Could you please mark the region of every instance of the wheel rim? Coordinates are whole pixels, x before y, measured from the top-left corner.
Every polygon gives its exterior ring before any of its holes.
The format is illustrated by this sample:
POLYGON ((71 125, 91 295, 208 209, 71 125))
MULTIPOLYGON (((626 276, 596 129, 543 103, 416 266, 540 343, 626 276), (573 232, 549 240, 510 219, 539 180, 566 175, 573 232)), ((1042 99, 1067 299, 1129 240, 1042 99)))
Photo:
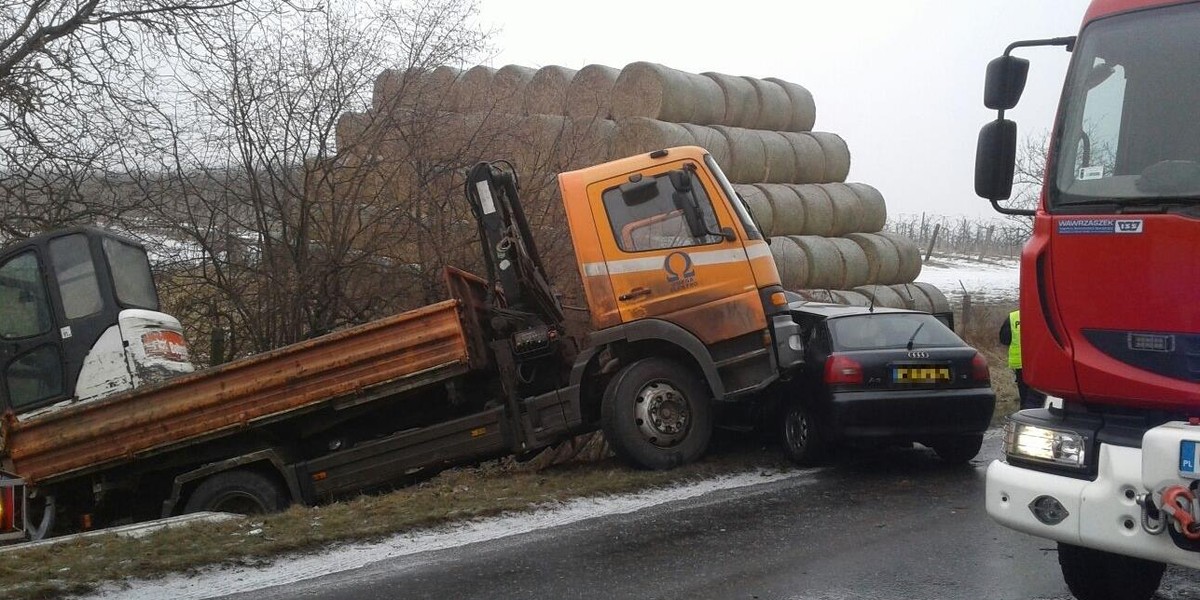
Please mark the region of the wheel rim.
POLYGON ((788 415, 785 424, 785 430, 787 441, 790 447, 796 450, 804 450, 808 447, 809 437, 811 435, 810 426, 806 414, 800 409, 794 408, 788 411, 788 415))
POLYGON ((229 491, 213 499, 208 509, 215 512, 222 512, 246 515, 256 515, 268 513, 267 509, 256 496, 246 492, 238 491, 229 491))
POLYGON ((635 402, 635 420, 641 434, 653 445, 661 447, 669 447, 680 443, 687 435, 692 415, 686 396, 670 383, 663 381, 657 381, 645 385, 637 396, 635 402))

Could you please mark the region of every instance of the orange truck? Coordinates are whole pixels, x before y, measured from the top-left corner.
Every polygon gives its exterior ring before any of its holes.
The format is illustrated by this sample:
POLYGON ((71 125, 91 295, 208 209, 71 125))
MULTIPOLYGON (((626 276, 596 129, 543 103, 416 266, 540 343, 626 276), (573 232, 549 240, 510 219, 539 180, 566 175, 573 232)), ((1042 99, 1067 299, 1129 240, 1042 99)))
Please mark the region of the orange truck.
POLYGON ((526 454, 601 428, 619 456, 642 468, 665 469, 695 460, 705 451, 714 426, 781 426, 791 402, 778 384, 802 366, 803 346, 768 247, 747 209, 710 155, 695 146, 655 151, 559 175, 559 182, 594 330, 583 339, 570 338, 521 207, 515 175, 505 163, 480 163, 467 172, 466 197, 479 228, 486 278, 447 268, 449 300, 194 373, 178 321, 160 311, 147 256, 141 245, 108 231, 83 227, 50 233, 12 245, 0 253, 0 472, 0 537, 15 540, 206 510, 254 513, 273 511, 297 502, 309 504, 401 481, 422 471, 509 454, 526 454))

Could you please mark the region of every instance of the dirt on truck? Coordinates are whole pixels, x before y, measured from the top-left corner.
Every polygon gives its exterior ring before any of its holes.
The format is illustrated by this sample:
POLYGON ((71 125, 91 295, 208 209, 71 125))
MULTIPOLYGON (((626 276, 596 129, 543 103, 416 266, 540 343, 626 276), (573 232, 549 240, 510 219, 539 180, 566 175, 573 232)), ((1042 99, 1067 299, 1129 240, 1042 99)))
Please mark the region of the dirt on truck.
POLYGON ((5 412, 0 451, 0 534, 14 540, 205 510, 267 512, 295 503, 311 503, 402 480, 415 471, 508 454, 529 453, 585 432, 602 430, 615 452, 636 466, 660 470, 693 461, 705 451, 714 426, 778 426, 792 401, 785 384, 803 364, 803 344, 766 241, 715 161, 700 147, 679 147, 643 154, 559 175, 559 183, 593 328, 582 340, 569 336, 521 205, 515 175, 506 163, 480 163, 467 172, 466 199, 476 222, 486 273, 479 277, 448 268, 446 301, 195 373, 177 320, 161 312, 146 253, 140 244, 109 231, 84 227, 45 234, 11 246, 0 253, 0 296, 7 300, 0 335, 0 401, 5 412))

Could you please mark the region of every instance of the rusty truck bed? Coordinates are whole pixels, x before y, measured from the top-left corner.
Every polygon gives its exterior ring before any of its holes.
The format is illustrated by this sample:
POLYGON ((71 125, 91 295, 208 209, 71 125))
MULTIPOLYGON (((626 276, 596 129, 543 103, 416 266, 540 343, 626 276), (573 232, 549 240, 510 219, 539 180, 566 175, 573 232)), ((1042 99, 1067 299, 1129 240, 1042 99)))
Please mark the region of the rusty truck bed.
POLYGON ((45 482, 215 438, 250 426, 273 421, 332 402, 354 404, 373 400, 381 387, 392 391, 435 382, 467 371, 471 365, 468 337, 460 310, 461 300, 449 300, 147 387, 40 415, 25 421, 6 417, 0 443, 17 473, 31 483, 45 482))

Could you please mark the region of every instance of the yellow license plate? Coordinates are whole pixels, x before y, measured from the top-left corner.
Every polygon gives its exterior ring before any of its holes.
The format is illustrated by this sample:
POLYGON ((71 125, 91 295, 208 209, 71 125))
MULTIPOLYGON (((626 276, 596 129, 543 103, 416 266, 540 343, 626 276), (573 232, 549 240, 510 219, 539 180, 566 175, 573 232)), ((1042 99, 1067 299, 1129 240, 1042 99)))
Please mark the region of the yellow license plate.
POLYGON ((951 371, 949 367, 927 367, 893 367, 892 371, 893 375, 893 381, 896 383, 938 383, 951 381, 951 371))

